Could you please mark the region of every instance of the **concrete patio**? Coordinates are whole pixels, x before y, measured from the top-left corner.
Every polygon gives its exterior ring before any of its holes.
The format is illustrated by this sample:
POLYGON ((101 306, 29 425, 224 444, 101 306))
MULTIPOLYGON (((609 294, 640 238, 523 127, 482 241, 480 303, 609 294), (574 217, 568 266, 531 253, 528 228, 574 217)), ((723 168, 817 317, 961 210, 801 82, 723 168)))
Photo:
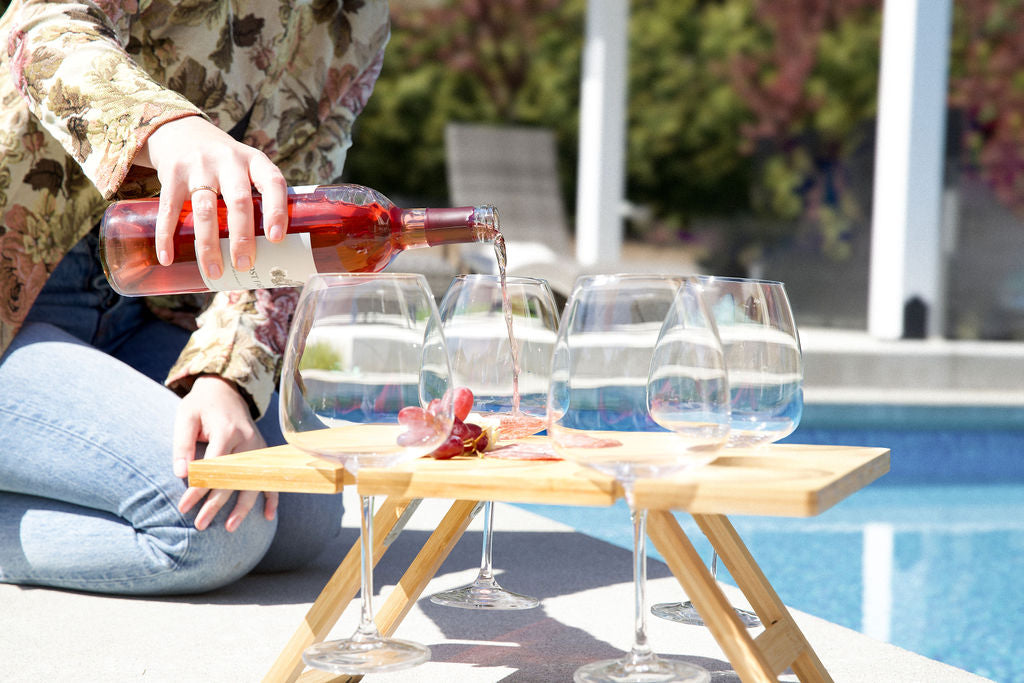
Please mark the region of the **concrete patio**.
MULTIPOLYGON (((0 680, 12 683, 48 681, 248 682, 261 680, 351 543, 356 542, 356 504, 348 500, 342 537, 307 570, 290 574, 251 576, 225 589, 201 596, 159 599, 105 597, 0 584, 0 680)), ((569 681, 576 667, 592 660, 619 656, 631 645, 632 627, 630 556, 626 551, 514 506, 496 505, 495 563, 500 580, 509 587, 543 598, 540 608, 521 612, 485 613, 435 606, 423 597, 406 618, 397 635, 431 646, 432 661, 410 671, 370 676, 367 680, 424 682, 569 681)), ((798 623, 837 683, 892 681, 966 683, 988 680, 795 611, 798 623)), ((715 672, 714 681, 739 681, 707 629, 649 619, 650 642, 659 654, 684 658, 715 672)), ((425 501, 375 571, 377 592, 386 594, 446 509, 445 501, 425 501)), ((423 595, 471 581, 478 565, 481 519, 476 520, 423 595)), ((681 590, 662 562, 649 562, 649 598, 652 602, 679 599, 681 590)), ((354 603, 342 616, 331 637, 347 637, 353 629, 359 613, 354 603)), ((744 604, 738 590, 724 586, 733 604, 744 604)))

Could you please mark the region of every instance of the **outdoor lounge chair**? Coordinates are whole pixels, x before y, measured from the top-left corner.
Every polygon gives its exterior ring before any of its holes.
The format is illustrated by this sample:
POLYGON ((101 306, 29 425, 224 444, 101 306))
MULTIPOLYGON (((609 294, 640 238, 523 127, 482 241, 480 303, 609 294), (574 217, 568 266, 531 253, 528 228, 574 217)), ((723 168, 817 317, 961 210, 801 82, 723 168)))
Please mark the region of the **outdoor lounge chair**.
MULTIPOLYGON (((557 297, 567 298, 577 275, 618 272, 665 272, 675 274, 692 274, 696 265, 686 259, 666 265, 664 259, 655 263, 626 259, 613 262, 584 265, 576 260, 558 173, 555 133, 548 128, 464 123, 448 123, 445 130, 449 198, 453 206, 492 204, 497 207, 507 250, 507 273, 547 279, 557 297)), ((464 272, 497 273, 496 259, 490 244, 459 245, 458 252, 459 267, 464 272)))
MULTIPOLYGON (((559 184, 554 131, 542 128, 500 126, 481 124, 449 123, 445 130, 448 189, 453 206, 491 204, 497 207, 503 234, 506 240, 509 274, 534 275, 533 265, 571 261, 572 248, 559 184)), ((496 273, 496 260, 491 245, 461 245, 459 249, 460 266, 471 272, 496 273)))

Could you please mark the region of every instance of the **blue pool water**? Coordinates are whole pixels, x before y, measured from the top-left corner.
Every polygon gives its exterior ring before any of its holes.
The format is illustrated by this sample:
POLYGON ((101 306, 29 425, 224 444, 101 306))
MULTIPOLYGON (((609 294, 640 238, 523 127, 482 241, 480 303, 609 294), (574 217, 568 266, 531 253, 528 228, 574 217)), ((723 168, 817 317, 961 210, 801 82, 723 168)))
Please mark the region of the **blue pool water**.
MULTIPOLYGON (((819 516, 807 519, 730 516, 731 520, 783 601, 792 607, 1002 683, 1024 682, 1024 408, 808 406, 801 426, 786 442, 889 447, 892 467, 887 475, 819 516)), ((581 532, 629 549, 633 543, 626 507, 621 503, 608 509, 533 505, 522 507, 568 524, 581 532)), ((688 515, 679 515, 679 521, 705 559, 710 560, 711 548, 688 515)), ((723 567, 718 578, 732 582, 723 567)), ((659 557, 650 543, 651 557, 659 557)))

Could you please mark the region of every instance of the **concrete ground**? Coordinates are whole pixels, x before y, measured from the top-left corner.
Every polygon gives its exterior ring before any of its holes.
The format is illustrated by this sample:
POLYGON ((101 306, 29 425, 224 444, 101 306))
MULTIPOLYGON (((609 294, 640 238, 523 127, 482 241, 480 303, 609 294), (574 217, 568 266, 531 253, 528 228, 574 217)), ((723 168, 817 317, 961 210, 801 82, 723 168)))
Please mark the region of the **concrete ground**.
MULTIPOLYGON (((341 539, 305 571, 276 575, 250 576, 225 589, 199 596, 156 599, 105 597, 63 591, 0 585, 0 681, 15 683, 43 681, 110 682, 226 683, 260 681, 347 550, 357 539, 357 506, 349 499, 341 539)), ((481 517, 474 523, 398 630, 397 636, 429 645, 432 661, 408 671, 368 676, 366 680, 424 682, 526 682, 571 681, 574 669, 587 662, 620 656, 632 643, 631 561, 629 552, 513 506, 498 504, 495 509, 495 565, 499 580, 509 588, 542 598, 541 607, 521 612, 486 613, 432 605, 428 594, 472 581, 479 563, 481 517)), ((837 683, 901 682, 968 683, 987 680, 805 614, 793 612, 800 627, 837 683)), ((716 683, 739 681, 707 629, 649 618, 650 645, 661 655, 683 658, 713 671, 716 683)), ((375 570, 377 594, 387 594, 446 509, 446 501, 425 501, 375 570)), ((650 603, 680 599, 681 589, 662 562, 651 561, 648 566, 650 603)), ((354 602, 344 613, 330 637, 347 637, 354 629, 359 612, 354 602)), ((734 605, 745 605, 737 589, 723 586, 734 605)))

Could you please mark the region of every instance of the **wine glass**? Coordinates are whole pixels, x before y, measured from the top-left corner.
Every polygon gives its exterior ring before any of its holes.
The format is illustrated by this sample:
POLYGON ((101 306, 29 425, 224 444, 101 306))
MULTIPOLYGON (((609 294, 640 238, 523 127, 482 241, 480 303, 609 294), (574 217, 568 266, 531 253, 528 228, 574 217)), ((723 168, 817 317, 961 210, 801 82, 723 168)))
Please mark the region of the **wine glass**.
POLYGON ((634 527, 633 558, 635 623, 633 648, 624 658, 590 663, 575 671, 576 682, 671 681, 708 682, 708 671, 683 661, 659 658, 649 646, 646 633, 646 510, 638 508, 633 486, 638 479, 667 477, 707 463, 727 440, 729 428, 729 403, 727 377, 720 343, 694 278, 624 274, 578 277, 564 310, 553 356, 548 405, 550 439, 558 455, 615 477, 622 487, 634 527))
MULTIPOLYGON (((283 361, 280 396, 280 420, 286 441, 304 451, 343 463, 357 478, 362 467, 386 467, 427 454, 446 440, 453 426, 452 376, 436 304, 424 276, 415 274, 315 274, 305 286, 299 298, 283 361)), ((372 603, 373 578, 372 497, 361 496, 361 616, 357 630, 351 638, 314 644, 303 653, 304 662, 312 667, 346 675, 403 669, 429 660, 430 649, 409 641, 383 638, 374 623, 372 603)))
MULTIPOLYGON (((440 303, 441 320, 450 356, 455 385, 473 391, 473 412, 466 421, 493 424, 501 438, 523 437, 542 431, 546 426, 546 406, 551 355, 557 331, 558 315, 553 294, 546 280, 526 277, 507 277, 503 291, 501 277, 487 274, 456 275, 440 303)), ((435 594, 430 598, 433 603, 461 608, 517 610, 539 606, 539 599, 503 589, 495 580, 492 569, 493 501, 484 503, 484 527, 480 571, 472 583, 435 594)))
MULTIPOLYGON (((758 447, 775 442, 791 434, 799 424, 803 408, 802 387, 802 356, 797 328, 783 282, 727 277, 701 276, 700 280, 705 301, 714 316, 725 354, 731 395, 731 428, 727 448, 758 447)), ((651 612, 659 617, 686 624, 703 625, 703 621, 690 601, 654 604, 651 612)), ((737 608, 736 613, 743 625, 749 628, 761 626, 761 622, 753 612, 737 608)), ((717 575, 718 555, 713 549, 710 573, 717 575)))

